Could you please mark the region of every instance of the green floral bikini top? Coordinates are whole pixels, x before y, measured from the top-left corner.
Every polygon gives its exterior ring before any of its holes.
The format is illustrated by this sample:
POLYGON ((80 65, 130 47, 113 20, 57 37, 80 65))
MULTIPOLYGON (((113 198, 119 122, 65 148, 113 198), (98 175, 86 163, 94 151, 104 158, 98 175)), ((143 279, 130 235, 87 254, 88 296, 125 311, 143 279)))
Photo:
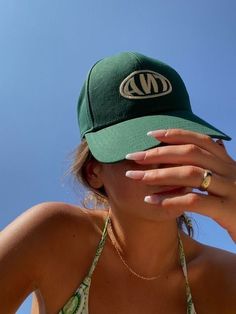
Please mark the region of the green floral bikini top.
MULTIPOLYGON (((110 217, 108 216, 106 219, 101 239, 98 245, 94 259, 87 275, 78 288, 67 302, 59 312, 58 314, 89 314, 88 306, 89 294, 89 290, 91 282, 92 275, 95 269, 97 263, 102 252, 105 242, 107 234, 107 228, 110 217)), ((196 314, 188 280, 186 261, 184 251, 183 244, 179 234, 178 233, 179 245, 179 256, 180 262, 185 280, 186 288, 187 314, 196 314)))

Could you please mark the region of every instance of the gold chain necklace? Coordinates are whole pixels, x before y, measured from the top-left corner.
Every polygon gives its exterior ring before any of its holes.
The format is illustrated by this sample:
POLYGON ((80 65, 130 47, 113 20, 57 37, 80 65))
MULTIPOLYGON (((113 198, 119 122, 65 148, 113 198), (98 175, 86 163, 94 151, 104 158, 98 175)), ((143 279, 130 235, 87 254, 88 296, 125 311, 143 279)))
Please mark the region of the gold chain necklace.
MULTIPOLYGON (((139 279, 151 281, 151 280, 155 280, 161 277, 162 274, 163 276, 163 269, 162 272, 155 276, 149 277, 144 276, 139 274, 132 269, 127 263, 124 259, 120 252, 118 248, 117 243, 113 230, 111 221, 111 217, 109 217, 108 223, 108 227, 110 232, 109 235, 112 243, 115 249, 118 254, 119 257, 124 265, 128 270, 131 273, 135 276, 139 278, 139 279)), ((175 253, 175 248, 171 257, 171 259, 172 259, 175 253)))

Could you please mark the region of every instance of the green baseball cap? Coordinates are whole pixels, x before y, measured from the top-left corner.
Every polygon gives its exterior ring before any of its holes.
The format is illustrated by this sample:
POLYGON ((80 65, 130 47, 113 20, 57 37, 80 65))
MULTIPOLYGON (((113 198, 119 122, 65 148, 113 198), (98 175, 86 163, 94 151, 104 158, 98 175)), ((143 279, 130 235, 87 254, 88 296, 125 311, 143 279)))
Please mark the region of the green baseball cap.
POLYGON ((209 135, 213 138, 217 138, 226 140, 230 140, 230 137, 202 119, 193 113, 191 107, 188 93, 183 81, 177 72, 167 64, 138 53, 130 52, 124 52, 113 56, 105 58, 97 62, 91 69, 84 84, 79 98, 78 107, 78 118, 81 135, 81 137, 86 139, 90 150, 93 156, 98 160, 105 163, 114 163, 125 159, 126 154, 138 151, 145 150, 158 146, 161 143, 154 138, 147 136, 147 132, 151 130, 178 128, 190 130, 209 135))

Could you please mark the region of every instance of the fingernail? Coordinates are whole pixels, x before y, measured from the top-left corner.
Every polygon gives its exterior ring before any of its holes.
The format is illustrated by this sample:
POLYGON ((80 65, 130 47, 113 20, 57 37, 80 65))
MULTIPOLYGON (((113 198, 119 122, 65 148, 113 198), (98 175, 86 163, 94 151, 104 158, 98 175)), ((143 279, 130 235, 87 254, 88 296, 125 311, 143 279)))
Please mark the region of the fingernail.
POLYGON ((148 195, 150 196, 146 196, 144 199, 145 202, 151 204, 160 204, 163 198, 163 197, 156 195, 148 195))
POLYGON ((127 171, 125 175, 127 175, 125 176, 133 179, 142 179, 144 177, 145 173, 145 171, 141 171, 137 170, 138 171, 127 171))
POLYGON ((150 131, 146 134, 149 136, 156 137, 164 137, 166 135, 167 131, 168 130, 155 130, 154 131, 150 131))
POLYGON ((140 160, 144 160, 146 155, 146 153, 144 152, 137 152, 133 153, 127 154, 125 158, 129 160, 135 160, 133 161, 138 160, 136 161, 140 160))

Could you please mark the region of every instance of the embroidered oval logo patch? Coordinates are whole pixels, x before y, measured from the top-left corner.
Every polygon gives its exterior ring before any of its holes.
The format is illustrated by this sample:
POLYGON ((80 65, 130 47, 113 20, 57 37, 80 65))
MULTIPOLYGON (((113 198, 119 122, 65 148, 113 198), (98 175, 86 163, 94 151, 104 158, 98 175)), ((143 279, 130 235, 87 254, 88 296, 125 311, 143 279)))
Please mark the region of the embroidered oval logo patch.
POLYGON ((171 93, 172 89, 172 85, 168 79, 162 75, 156 72, 148 70, 141 70, 133 72, 123 80, 120 86, 120 94, 124 97, 130 99, 141 99, 159 97, 171 93))

